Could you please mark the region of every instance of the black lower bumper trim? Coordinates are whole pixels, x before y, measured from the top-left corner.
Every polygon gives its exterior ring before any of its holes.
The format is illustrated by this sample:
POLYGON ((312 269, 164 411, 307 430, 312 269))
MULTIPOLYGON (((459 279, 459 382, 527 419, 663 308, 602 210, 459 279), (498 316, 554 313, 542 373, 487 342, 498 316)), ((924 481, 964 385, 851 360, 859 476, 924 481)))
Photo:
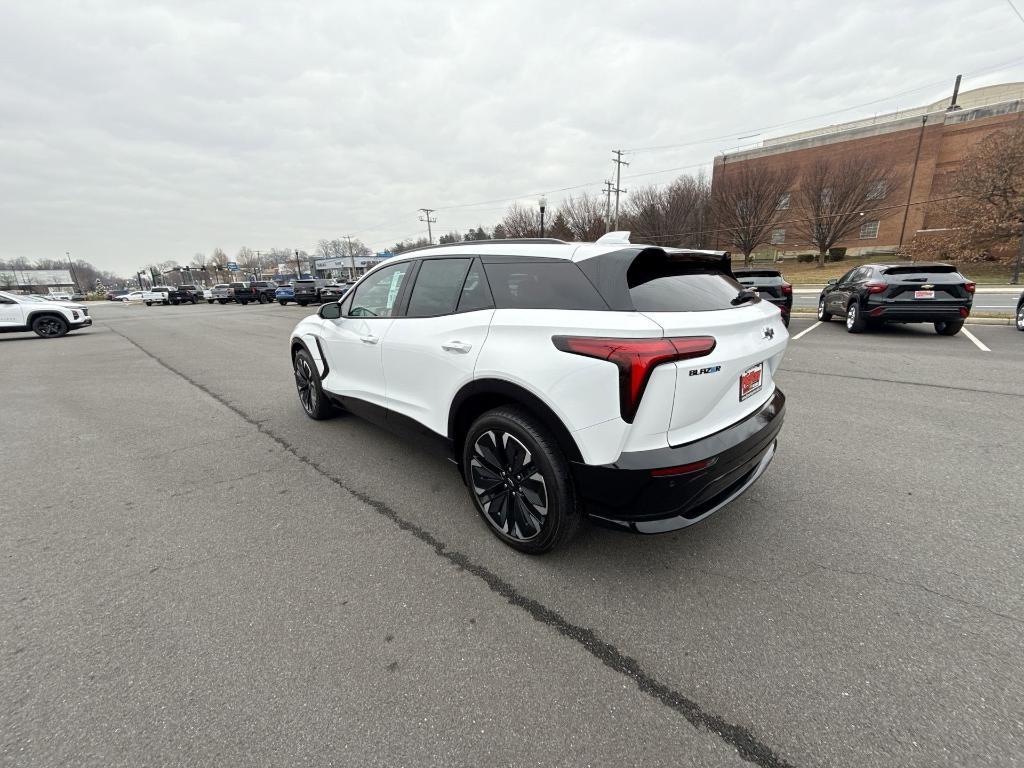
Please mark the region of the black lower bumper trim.
POLYGON ((653 533, 677 529, 697 522, 742 494, 765 470, 774 455, 776 440, 784 419, 785 397, 777 388, 771 398, 754 414, 719 432, 697 441, 678 446, 643 452, 624 453, 615 464, 598 466, 572 463, 580 495, 591 517, 601 522, 643 533, 653 533), (710 461, 705 468, 684 474, 654 477, 652 470, 703 462, 710 461))

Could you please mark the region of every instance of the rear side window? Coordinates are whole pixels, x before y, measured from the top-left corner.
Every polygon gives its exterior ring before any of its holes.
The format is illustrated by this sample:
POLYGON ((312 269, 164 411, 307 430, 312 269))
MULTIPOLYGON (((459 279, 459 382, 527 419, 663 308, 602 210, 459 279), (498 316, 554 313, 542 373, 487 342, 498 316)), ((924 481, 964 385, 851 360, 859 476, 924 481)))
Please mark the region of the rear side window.
POLYGON ((450 314, 455 311, 471 259, 431 259, 422 261, 413 289, 407 312, 408 317, 430 317, 450 314))
POLYGON ((515 263, 488 263, 485 267, 495 306, 499 308, 592 310, 607 310, 607 305, 580 269, 573 262, 552 260, 515 263))
POLYGON ((709 266, 691 262, 675 262, 656 252, 642 254, 635 259, 627 271, 627 281, 631 300, 635 309, 642 312, 707 311, 729 309, 741 306, 732 303, 743 289, 733 278, 709 266))

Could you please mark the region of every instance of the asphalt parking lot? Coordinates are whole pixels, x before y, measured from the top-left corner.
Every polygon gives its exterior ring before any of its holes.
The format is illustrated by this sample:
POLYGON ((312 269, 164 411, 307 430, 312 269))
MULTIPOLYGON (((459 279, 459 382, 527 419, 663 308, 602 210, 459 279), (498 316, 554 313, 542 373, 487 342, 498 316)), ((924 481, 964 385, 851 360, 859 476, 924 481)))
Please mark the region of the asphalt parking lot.
POLYGON ((310 308, 263 306, 152 307, 96 306, 94 327, 56 340, 0 335, 0 419, 4 459, 0 591, 0 762, 6 765, 521 765, 1004 766, 1024 764, 1024 548, 1021 522, 1024 335, 1007 326, 967 326, 979 343, 910 325, 854 337, 839 324, 797 318, 779 382, 790 400, 774 465, 742 499, 696 527, 660 537, 639 537, 591 527, 569 548, 538 559, 519 555, 500 544, 476 517, 454 467, 435 455, 351 416, 319 423, 306 419, 295 396, 287 351, 287 332, 310 308))

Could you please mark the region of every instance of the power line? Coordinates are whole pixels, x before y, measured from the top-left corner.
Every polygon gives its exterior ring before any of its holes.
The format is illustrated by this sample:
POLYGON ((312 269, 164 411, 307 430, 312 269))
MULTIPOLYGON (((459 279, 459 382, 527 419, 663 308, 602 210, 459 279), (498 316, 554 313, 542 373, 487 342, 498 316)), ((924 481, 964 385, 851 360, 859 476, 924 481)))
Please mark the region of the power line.
POLYGON ((425 216, 420 217, 420 221, 426 221, 428 228, 428 240, 431 245, 433 244, 432 239, 432 233, 431 224, 436 223, 437 219, 431 217, 431 213, 435 212, 436 209, 421 208, 419 209, 425 216))
POLYGON ((1022 15, 1013 2, 1013 0, 1006 0, 1009 5, 1014 12, 1020 20, 1024 23, 1024 15, 1022 15))

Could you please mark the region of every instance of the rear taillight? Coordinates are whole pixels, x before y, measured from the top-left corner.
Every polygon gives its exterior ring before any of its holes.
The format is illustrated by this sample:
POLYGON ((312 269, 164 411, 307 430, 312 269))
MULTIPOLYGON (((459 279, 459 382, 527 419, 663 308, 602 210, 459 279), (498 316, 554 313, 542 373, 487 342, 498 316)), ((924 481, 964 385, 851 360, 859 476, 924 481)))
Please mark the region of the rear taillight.
POLYGON ((965 290, 969 293, 974 294, 976 290, 976 283, 972 282, 967 282, 964 286, 965 290))
POLYGON ((717 461, 717 457, 713 457, 709 459, 678 466, 654 469, 650 471, 651 477, 668 477, 688 474, 702 470, 714 465, 717 461))
POLYGON ((875 294, 884 292, 888 286, 886 283, 876 282, 868 282, 865 286, 869 294, 875 294))
POLYGON ((706 356, 714 350, 717 341, 712 337, 688 337, 639 339, 554 336, 551 341, 561 351, 607 361, 614 363, 619 368, 620 402, 620 412, 624 421, 632 423, 647 383, 654 368, 663 363, 706 356))
POLYGON ((781 293, 784 295, 791 295, 793 291, 792 285, 787 283, 783 283, 781 287, 781 293))
POLYGON ((966 307, 961 307, 959 310, 961 317, 966 318, 969 316, 969 312, 970 310, 966 307))

